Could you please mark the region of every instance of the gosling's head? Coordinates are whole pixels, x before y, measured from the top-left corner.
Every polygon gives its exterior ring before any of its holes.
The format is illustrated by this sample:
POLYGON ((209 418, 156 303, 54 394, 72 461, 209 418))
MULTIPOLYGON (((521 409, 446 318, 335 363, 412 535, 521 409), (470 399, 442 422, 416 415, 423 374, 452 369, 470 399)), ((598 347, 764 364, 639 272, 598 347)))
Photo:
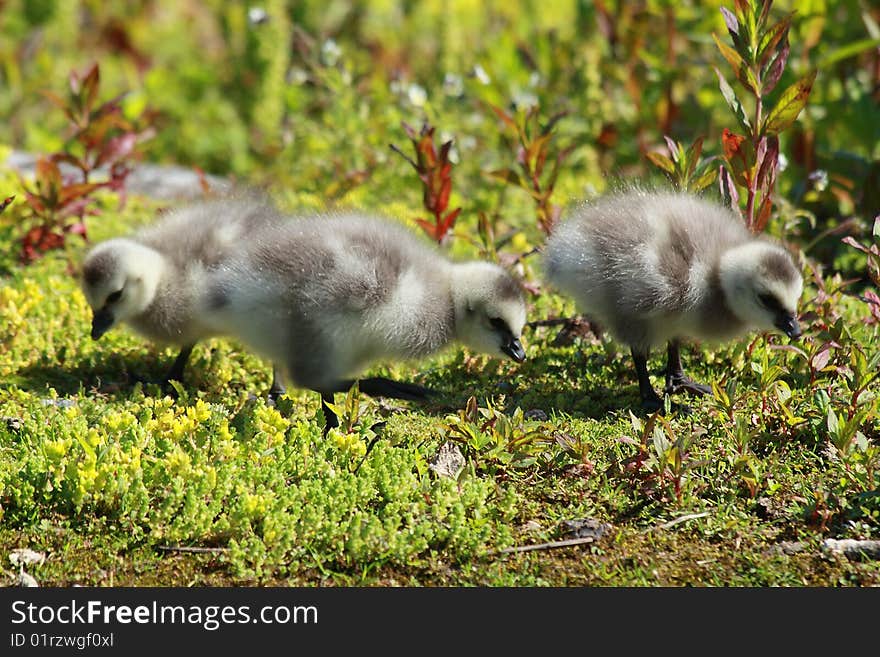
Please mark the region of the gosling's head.
POLYGON ((87 300, 93 311, 91 338, 97 340, 117 323, 143 313, 153 301, 164 264, 162 256, 155 250, 128 239, 118 238, 101 243, 91 250, 84 261, 82 271, 82 288, 87 300))
POLYGON ((803 289, 802 277, 790 254, 780 246, 762 240, 758 240, 733 248, 722 256, 720 267, 720 281, 727 303, 736 316, 751 327, 766 330, 778 329, 793 339, 802 334, 797 319, 797 304, 803 289))
POLYGON ((454 304, 456 333, 459 340, 473 350, 499 357, 507 356, 518 362, 524 362, 526 355, 520 340, 526 317, 525 303, 520 287, 514 279, 499 266, 485 262, 459 263, 453 266, 452 292, 454 304))

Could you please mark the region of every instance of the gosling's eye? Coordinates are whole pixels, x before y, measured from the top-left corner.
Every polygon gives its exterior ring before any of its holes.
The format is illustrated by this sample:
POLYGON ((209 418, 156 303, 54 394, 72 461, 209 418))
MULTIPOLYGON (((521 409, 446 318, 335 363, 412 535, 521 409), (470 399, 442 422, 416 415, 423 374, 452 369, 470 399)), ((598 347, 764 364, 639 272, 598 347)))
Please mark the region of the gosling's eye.
POLYGON ((509 332, 509 329, 506 323, 502 318, 498 317, 490 317, 489 321, 492 327, 496 330, 503 333, 505 332, 509 332))
POLYGON ((109 295, 106 300, 106 304, 112 304, 118 302, 122 295, 122 289, 114 292, 109 295))
POLYGON ((762 305, 767 308, 770 308, 775 305, 776 301, 772 295, 766 293, 758 295, 758 299, 761 304, 762 305))

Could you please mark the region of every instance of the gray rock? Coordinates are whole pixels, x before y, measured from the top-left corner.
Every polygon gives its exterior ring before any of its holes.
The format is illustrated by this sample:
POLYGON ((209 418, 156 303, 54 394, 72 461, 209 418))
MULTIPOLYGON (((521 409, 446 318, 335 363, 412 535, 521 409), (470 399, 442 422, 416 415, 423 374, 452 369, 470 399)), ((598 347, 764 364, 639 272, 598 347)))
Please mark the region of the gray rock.
POLYGON ((542 422, 547 421, 549 418, 545 411, 538 409, 530 409, 524 413, 524 420, 534 420, 542 422))
POLYGON ((59 408, 68 408, 72 407, 76 405, 76 400, 64 398, 46 398, 41 400, 41 403, 45 406, 55 406, 59 408))
POLYGON ((582 538, 591 538, 596 541, 612 528, 612 525, 605 523, 593 518, 581 518, 583 519, 565 520, 560 523, 560 528, 562 532, 562 536, 567 539, 582 538))
MULTIPOLYGON (((190 200, 204 196, 198 173, 192 168, 175 165, 163 165, 148 163, 134 163, 132 170, 126 179, 125 188, 128 193, 141 195, 160 200, 190 200)), ((4 164, 24 176, 34 175, 38 155, 14 150, 4 164)), ((230 188, 230 184, 226 179, 206 173, 205 178, 211 190, 220 192, 230 188)), ((62 162, 59 167, 63 175, 76 175, 79 170, 69 164, 62 162)), ((107 169, 98 168, 95 180, 103 180, 108 174, 107 169)))
POLYGON ((39 552, 26 548, 13 549, 9 554, 9 559, 12 564, 21 566, 33 564, 40 564, 44 563, 46 557, 45 553, 39 552))
POLYGON ((466 460, 457 445, 451 442, 445 442, 439 449, 432 459, 428 461, 429 468, 439 476, 447 477, 453 479, 457 479, 466 464, 466 460))
POLYGON ((832 539, 828 538, 823 541, 823 550, 828 553, 842 555, 852 560, 859 560, 866 559, 873 560, 880 559, 880 540, 832 539))
POLYGON ((771 547, 768 551, 771 554, 780 554, 789 556, 803 552, 808 548, 808 544, 803 541, 784 541, 771 547))

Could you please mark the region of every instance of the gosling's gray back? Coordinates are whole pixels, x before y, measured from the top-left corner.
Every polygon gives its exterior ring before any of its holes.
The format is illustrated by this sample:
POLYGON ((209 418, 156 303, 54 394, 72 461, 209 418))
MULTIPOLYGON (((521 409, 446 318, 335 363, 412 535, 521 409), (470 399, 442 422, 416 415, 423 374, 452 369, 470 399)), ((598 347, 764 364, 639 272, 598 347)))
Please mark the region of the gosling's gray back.
POLYGON ((255 196, 202 201, 170 211, 154 224, 135 233, 132 239, 161 253, 166 260, 167 268, 163 273, 153 301, 143 314, 128 320, 135 329, 157 341, 181 344, 195 341, 211 333, 202 322, 195 308, 206 272, 217 265, 235 251, 241 249, 248 236, 264 226, 278 220, 279 212, 267 201, 255 196))
POLYGON ((583 310, 608 328, 622 341, 631 345, 647 345, 667 337, 653 334, 658 327, 646 322, 647 318, 666 319, 664 330, 674 332, 676 320, 696 312, 708 333, 713 333, 711 323, 726 330, 737 328, 739 321, 725 304, 718 273, 720 255, 732 247, 748 242, 752 237, 741 220, 725 207, 683 193, 631 191, 606 197, 573 210, 569 219, 559 224, 546 245, 544 264, 548 278, 558 287, 576 298, 583 310))
POLYGON ((268 223, 276 220, 281 216, 271 203, 255 196, 250 198, 231 198, 207 200, 170 211, 155 224, 138 231, 133 239, 162 253, 177 271, 184 272, 193 267, 211 267, 216 265, 232 251, 240 246, 247 236, 268 223))
POLYGON ((397 223, 354 213, 339 213, 290 219, 254 233, 245 248, 229 261, 221 264, 212 276, 205 302, 206 313, 222 331, 232 333, 277 362, 288 364, 288 373, 298 386, 321 390, 373 360, 386 357, 411 358, 431 354, 454 338, 455 322, 448 275, 449 261, 412 231, 397 223))

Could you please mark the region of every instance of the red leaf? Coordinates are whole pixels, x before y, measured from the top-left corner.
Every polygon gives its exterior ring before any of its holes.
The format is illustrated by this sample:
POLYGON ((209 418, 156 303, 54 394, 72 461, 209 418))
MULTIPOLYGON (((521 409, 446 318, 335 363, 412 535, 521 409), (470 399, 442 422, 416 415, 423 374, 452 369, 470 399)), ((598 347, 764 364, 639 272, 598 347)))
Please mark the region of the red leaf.
POLYGON ((810 360, 810 367, 815 371, 820 371, 827 365, 830 360, 831 354, 831 344, 826 344, 815 354, 814 354, 810 360))
POLYGON ((752 172, 751 165, 754 159, 754 150, 750 142, 743 136, 736 134, 725 128, 722 134, 722 143, 725 157, 737 183, 751 190, 752 182, 752 172))
POLYGON ((758 233, 763 231, 766 226, 771 214, 772 208, 772 198, 768 195, 763 197, 758 213, 757 218, 753 227, 753 232, 758 233))
POLYGON ((437 155, 431 134, 430 135, 424 135, 418 144, 417 149, 420 155, 419 160, 422 165, 433 169, 437 161, 437 155))
POLYGON ((402 121, 401 124, 408 137, 414 142, 418 142, 418 133, 407 123, 402 121))
POLYGON ((442 232, 444 236, 454 225, 455 221, 459 215, 462 209, 459 207, 452 211, 447 214, 444 219, 442 223, 442 232))
POLYGON ((865 253, 870 253, 870 251, 864 246, 858 242, 851 236, 849 236, 842 238, 842 242, 859 250, 865 253))
POLYGON ((876 293, 871 290, 867 290, 864 294, 865 300, 869 307, 872 316, 875 323, 880 323, 880 298, 876 293))
POLYGON ((28 231, 21 240, 22 246, 20 257, 24 263, 30 263, 42 256, 42 254, 49 250, 60 248, 64 245, 64 236, 53 232, 45 226, 36 226, 28 231))
POLYGON ((60 205, 64 205, 70 202, 81 198, 87 196, 103 185, 99 183, 80 183, 63 187, 60 191, 58 201, 60 205))
POLYGON ((602 125, 599 135, 596 139, 596 143, 601 147, 611 149, 617 144, 619 133, 618 129, 615 124, 607 123, 602 125))
POLYGON ((434 239, 436 239, 435 232, 436 225, 425 220, 417 217, 414 221, 430 236, 434 239))
POLYGON ((441 146, 438 158, 439 162, 446 165, 446 167, 452 167, 448 163, 448 157, 450 149, 452 145, 452 140, 444 142, 441 146))
POLYGON ((763 78, 763 90, 765 94, 769 93, 775 88, 781 77, 791 51, 789 46, 786 42, 774 55, 763 78))
POLYGON ((56 153, 51 155, 51 159, 55 162, 65 162, 72 165, 81 170, 87 169, 88 168, 82 160, 72 154, 63 152, 61 153, 56 153))
POLYGON ((739 195, 732 178, 727 168, 723 165, 719 167, 719 185, 722 196, 725 200, 735 212, 740 213, 739 202, 739 195))
POLYGON ((451 192, 452 183, 451 178, 446 178, 443 182, 439 194, 435 208, 436 212, 444 212, 448 206, 449 199, 451 192))
POLYGON ((15 198, 15 195, 13 195, 8 197, 0 203, 0 213, 2 213, 12 202, 15 198))
POLYGON ((501 109, 493 105, 490 105, 491 108, 498 117, 506 125, 514 130, 514 131, 519 132, 518 126, 511 116, 509 115, 501 109))
POLYGON ((764 152, 759 164, 759 169, 756 180, 757 185, 766 193, 772 191, 775 181, 779 155, 779 144, 777 136, 763 137, 760 143, 764 144, 764 152))
POLYGON ((82 83, 85 99, 84 110, 90 111, 97 97, 98 92, 100 75, 98 62, 91 66, 82 83))
POLYGON ((732 132, 728 129, 724 127, 722 134, 722 141, 725 157, 728 159, 733 159, 739 151, 742 142, 745 141, 745 137, 739 135, 732 132))
POLYGON ((37 214, 43 214, 46 210, 46 208, 42 198, 37 195, 25 190, 25 195, 28 206, 37 214))
POLYGON ((99 167, 105 164, 114 162, 129 156, 132 152, 137 142, 137 136, 133 133, 129 132, 110 139, 105 145, 98 157, 95 163, 95 167, 99 167))
POLYGON ((79 234, 85 238, 87 235, 87 231, 86 226, 84 222, 77 222, 66 227, 67 232, 74 234, 79 234))
POLYGON ((88 214, 97 214, 97 211, 88 209, 89 204, 92 202, 91 199, 82 198, 66 204, 57 214, 56 218, 60 220, 70 217, 82 217, 88 214))
POLYGON ((36 175, 37 189, 42 197, 50 206, 54 206, 57 201, 59 190, 62 184, 62 180, 60 170, 58 166, 55 162, 48 158, 42 157, 38 159, 36 166, 36 175))

